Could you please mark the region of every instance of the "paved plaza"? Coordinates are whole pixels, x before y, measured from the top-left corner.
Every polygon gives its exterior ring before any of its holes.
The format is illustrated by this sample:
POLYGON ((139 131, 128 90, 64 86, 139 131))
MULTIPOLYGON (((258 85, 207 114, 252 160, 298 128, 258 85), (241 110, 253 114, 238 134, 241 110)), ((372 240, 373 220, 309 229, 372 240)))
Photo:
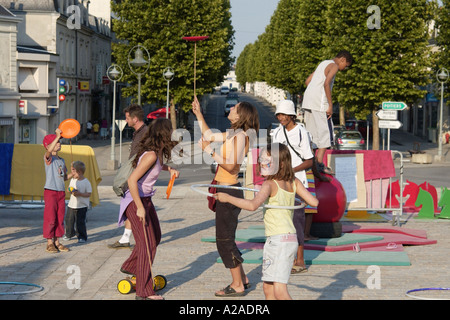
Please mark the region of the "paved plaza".
MULTIPOLYGON (((88 241, 82 245, 73 240, 62 242, 70 248, 70 252, 53 254, 45 253, 45 241, 42 236, 43 207, 33 208, 12 208, 8 206, 0 206, 0 281, 20 282, 40 285, 44 290, 33 293, 19 295, 5 294, 6 290, 25 291, 34 287, 20 286, 9 287, 2 284, 1 300, 135 300, 135 293, 124 295, 118 292, 117 283, 125 276, 118 270, 131 251, 127 249, 109 249, 107 245, 119 239, 124 229, 117 227, 119 200, 109 185, 98 186, 101 204, 88 211, 88 241)), ((429 239, 437 240, 437 244, 412 246, 405 246, 405 250, 411 262, 411 266, 380 266, 376 273, 366 265, 311 265, 306 273, 290 276, 289 291, 295 300, 413 300, 404 294, 413 288, 450 287, 450 236, 450 221, 445 219, 417 220, 403 215, 402 228, 425 230, 429 239), (378 277, 378 282, 374 281, 374 276, 378 277)), ((213 295, 215 291, 228 285, 231 278, 228 270, 216 261, 218 256, 215 244, 201 241, 202 237, 215 236, 214 215, 208 210, 205 196, 192 190, 189 183, 175 182, 170 199, 166 199, 166 189, 169 176, 164 171, 156 185, 157 191, 154 202, 162 227, 162 241, 158 248, 153 267, 155 274, 162 274, 168 279, 167 287, 159 292, 167 300, 220 300, 213 295)), ((264 300, 260 264, 243 264, 252 285, 246 296, 235 299, 242 301, 251 300, 264 300)), ((106 142, 85 141, 92 144, 103 176, 114 175, 105 169, 110 150, 106 142)), ((251 212, 241 211, 238 229, 264 225, 262 211, 251 212)), ((365 226, 391 226, 390 221, 385 220, 374 222, 342 222, 346 224, 365 226)), ((432 294, 434 298, 450 298, 450 294, 442 291, 419 293, 425 295, 432 294)), ((198 183, 210 183, 209 179, 198 183)), ((126 142, 123 147, 126 151, 128 147, 126 142)))

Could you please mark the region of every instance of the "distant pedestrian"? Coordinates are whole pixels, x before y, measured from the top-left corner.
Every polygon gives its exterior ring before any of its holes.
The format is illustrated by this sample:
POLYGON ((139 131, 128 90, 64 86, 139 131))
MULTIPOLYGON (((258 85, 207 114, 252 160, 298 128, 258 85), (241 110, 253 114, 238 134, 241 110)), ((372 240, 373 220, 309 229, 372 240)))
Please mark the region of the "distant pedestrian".
POLYGON ((98 122, 99 121, 95 121, 93 125, 92 131, 94 136, 94 139, 96 140, 98 139, 99 129, 100 131, 100 126, 98 122))
POLYGON ((69 189, 71 194, 65 218, 65 234, 62 240, 69 240, 76 235, 79 243, 87 242, 86 216, 89 205, 89 201, 92 191, 92 187, 88 179, 84 175, 86 168, 85 164, 79 160, 72 163, 71 169, 72 177, 69 184, 69 189))
POLYGON ((100 129, 100 135, 103 140, 106 140, 108 135, 108 126, 107 121, 104 117, 101 122, 100 129))
POLYGON ((87 138, 89 141, 92 137, 92 128, 93 126, 90 120, 88 120, 86 124, 87 134, 87 138))
POLYGON ((317 151, 316 158, 318 171, 322 173, 334 174, 323 162, 324 155, 327 148, 330 148, 333 138, 333 126, 331 117, 333 112, 332 89, 336 74, 352 65, 353 59, 350 53, 344 49, 338 53, 334 59, 321 62, 313 73, 307 79, 305 83, 307 87, 305 91, 303 100, 302 107, 305 112, 305 123, 307 131, 312 134, 313 149, 317 151))

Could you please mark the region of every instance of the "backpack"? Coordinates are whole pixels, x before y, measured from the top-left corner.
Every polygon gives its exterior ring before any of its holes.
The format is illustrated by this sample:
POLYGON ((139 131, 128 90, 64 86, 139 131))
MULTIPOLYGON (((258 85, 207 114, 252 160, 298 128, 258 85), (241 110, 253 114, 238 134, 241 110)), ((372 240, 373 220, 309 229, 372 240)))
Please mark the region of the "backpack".
POLYGON ((134 169, 132 165, 135 158, 134 154, 126 163, 119 168, 113 182, 113 189, 117 196, 124 197, 125 193, 128 189, 128 186, 127 181, 129 177, 134 169))

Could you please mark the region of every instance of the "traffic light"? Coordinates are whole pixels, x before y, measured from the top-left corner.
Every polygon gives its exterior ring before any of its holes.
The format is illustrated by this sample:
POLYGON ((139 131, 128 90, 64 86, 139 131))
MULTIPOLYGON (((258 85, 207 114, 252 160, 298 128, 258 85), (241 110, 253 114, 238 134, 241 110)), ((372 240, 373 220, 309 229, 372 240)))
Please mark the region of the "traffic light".
POLYGON ((67 92, 67 83, 64 79, 60 79, 58 82, 58 98, 59 102, 61 102, 65 101, 67 92))

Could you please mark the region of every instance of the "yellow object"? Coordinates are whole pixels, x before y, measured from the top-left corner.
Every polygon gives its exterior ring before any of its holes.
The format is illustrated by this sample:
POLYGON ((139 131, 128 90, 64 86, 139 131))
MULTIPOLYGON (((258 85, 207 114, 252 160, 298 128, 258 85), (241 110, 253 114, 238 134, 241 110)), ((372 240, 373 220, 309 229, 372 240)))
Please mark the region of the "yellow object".
POLYGON ((119 281, 117 286, 118 290, 121 294, 128 294, 133 291, 135 290, 136 281, 134 276, 133 278, 127 278, 119 281))
POLYGON ((154 288, 155 291, 161 290, 165 287, 167 283, 167 279, 164 276, 160 275, 156 275, 153 280, 154 288))
MULTIPOLYGON (((128 294, 134 291, 135 291, 136 285, 136 278, 137 277, 133 276, 132 277, 128 277, 119 281, 117 285, 117 287, 118 291, 122 294, 128 294)), ((162 275, 156 275, 153 279, 153 287, 155 291, 161 290, 165 288, 167 283, 167 279, 162 275)))
POLYGON ((346 216, 348 218, 364 218, 369 216, 368 212, 365 210, 348 210, 346 216))
MULTIPOLYGON (((38 200, 43 197, 45 181, 45 175, 44 160, 45 148, 40 144, 15 144, 14 148, 12 161, 10 195, 5 197, 5 200, 19 199, 28 200, 38 200)), ((68 174, 70 171, 72 156, 74 161, 78 160, 84 162, 86 166, 86 171, 84 175, 90 182, 92 187, 92 193, 90 199, 93 207, 100 203, 97 187, 102 179, 94 151, 90 146, 80 145, 72 145, 72 154, 69 145, 63 145, 58 155, 65 160, 68 174)), ((66 199, 70 199, 70 193, 66 193, 66 199)), ((70 180, 67 180, 65 186, 68 187, 70 180)))

